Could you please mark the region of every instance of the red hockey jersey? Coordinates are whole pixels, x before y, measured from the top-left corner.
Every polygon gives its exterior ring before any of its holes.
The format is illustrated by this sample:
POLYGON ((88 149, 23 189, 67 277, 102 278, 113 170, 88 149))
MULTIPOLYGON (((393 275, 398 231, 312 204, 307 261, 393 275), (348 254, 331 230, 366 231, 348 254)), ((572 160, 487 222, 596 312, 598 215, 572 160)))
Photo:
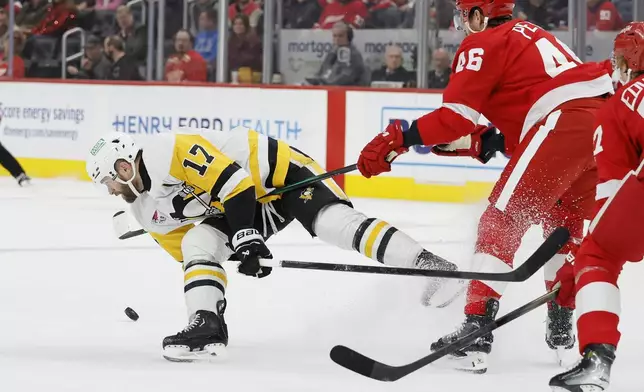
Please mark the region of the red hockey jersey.
POLYGON ((507 153, 511 154, 532 126, 562 104, 575 99, 600 96, 614 91, 611 78, 600 63, 584 63, 563 43, 551 34, 531 23, 517 20, 467 36, 460 45, 454 59, 450 81, 443 93, 443 103, 441 107, 417 120, 417 126, 424 145, 434 145, 447 143, 474 132, 481 113, 505 135, 507 153))
POLYGON ((368 11, 366 6, 362 0, 353 0, 345 3, 341 3, 335 0, 331 2, 327 2, 316 26, 323 29, 330 29, 338 22, 343 21, 355 28, 358 28, 363 26, 365 18, 367 17, 368 11))
POLYGON ((644 76, 640 76, 618 90, 600 110, 597 117, 598 125, 594 134, 594 154, 598 169, 599 181, 596 191, 597 209, 601 208, 604 202, 617 191, 620 182, 629 171, 636 170, 644 157, 644 76))

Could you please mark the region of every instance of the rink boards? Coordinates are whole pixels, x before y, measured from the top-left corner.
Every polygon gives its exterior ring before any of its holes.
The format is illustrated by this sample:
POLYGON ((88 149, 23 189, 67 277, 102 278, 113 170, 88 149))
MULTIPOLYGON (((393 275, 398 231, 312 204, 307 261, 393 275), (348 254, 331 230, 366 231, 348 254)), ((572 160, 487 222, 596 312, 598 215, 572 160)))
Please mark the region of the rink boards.
MULTIPOLYGON (((140 138, 142 143, 158 134, 168 132, 227 132, 238 126, 245 126, 272 137, 281 139, 311 155, 329 170, 355 163, 362 147, 393 120, 400 119, 406 127, 414 119, 441 106, 442 97, 439 91, 324 88, 241 86, 202 84, 129 83, 37 81, 16 82, 4 81, 0 86, 2 90, 0 140, 24 165, 33 177, 69 177, 86 179, 84 159, 91 147, 100 136, 111 131, 130 133, 140 138)), ((470 158, 449 158, 432 156, 428 148, 420 147, 396 159, 391 173, 367 180, 355 173, 337 179, 350 196, 450 202, 466 202, 479 200, 487 195, 506 162, 506 158, 495 158, 485 166, 470 158)))

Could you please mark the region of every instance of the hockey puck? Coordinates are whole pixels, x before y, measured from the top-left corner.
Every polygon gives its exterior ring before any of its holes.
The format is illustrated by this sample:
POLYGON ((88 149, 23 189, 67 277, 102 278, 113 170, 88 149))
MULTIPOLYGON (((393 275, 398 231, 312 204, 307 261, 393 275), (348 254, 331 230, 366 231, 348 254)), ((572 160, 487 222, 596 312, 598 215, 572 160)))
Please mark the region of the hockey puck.
POLYGON ((133 308, 127 307, 124 312, 131 320, 136 321, 139 319, 139 315, 132 309, 133 308))

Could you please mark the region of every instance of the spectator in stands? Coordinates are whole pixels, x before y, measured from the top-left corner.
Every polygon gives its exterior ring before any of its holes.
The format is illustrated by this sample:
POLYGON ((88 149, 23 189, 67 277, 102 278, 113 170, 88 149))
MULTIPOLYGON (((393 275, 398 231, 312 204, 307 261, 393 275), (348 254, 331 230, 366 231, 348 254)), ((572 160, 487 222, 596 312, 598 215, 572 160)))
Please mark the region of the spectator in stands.
POLYGON ((545 0, 529 0, 524 4, 519 3, 516 11, 518 12, 517 17, 520 19, 529 21, 549 31, 554 26, 552 23, 550 10, 547 8, 545 0))
POLYGON ((433 70, 430 71, 428 77, 428 88, 441 89, 445 88, 448 84, 451 72, 451 61, 449 53, 444 48, 438 48, 432 54, 432 60, 433 70))
POLYGON ((413 77, 413 76, 408 70, 403 67, 403 52, 399 45, 388 45, 385 51, 385 65, 377 70, 373 71, 371 78, 371 82, 378 81, 404 82, 407 86, 413 77))
POLYGON ((128 80, 132 81, 143 80, 139 72, 139 71, 136 59, 132 56, 126 53, 125 48, 125 44, 122 38, 117 35, 106 37, 104 44, 104 50, 105 54, 112 64, 107 79, 112 80, 128 80))
POLYGON ((608 0, 587 0, 587 20, 588 30, 611 31, 615 31, 620 30, 624 27, 624 23, 614 4, 608 0))
POLYGON ((330 29, 338 22, 342 21, 351 26, 357 28, 363 27, 368 13, 368 10, 365 4, 362 0, 318 0, 321 6, 324 7, 319 20, 314 26, 315 28, 330 29))
POLYGON ((292 0, 289 6, 284 8, 285 20, 284 28, 293 29, 310 29, 316 24, 320 16, 322 9, 318 0, 292 0))
POLYGON ((35 35, 61 36, 66 31, 71 28, 76 27, 77 23, 77 11, 74 0, 52 0, 51 4, 47 7, 47 12, 44 18, 30 31, 35 35))
POLYGON ((96 9, 99 10, 108 10, 112 11, 116 10, 119 6, 123 4, 123 0, 109 0, 106 2, 102 0, 99 0, 96 5, 96 9))
POLYGON ((249 18, 243 14, 239 14, 233 18, 233 32, 230 37, 228 43, 228 61, 229 71, 237 71, 241 68, 249 68, 253 71, 257 72, 261 72, 262 68, 262 50, 261 43, 255 33, 250 29, 249 18))
MULTIPOLYGON (((449 29, 452 25, 455 7, 453 0, 428 0, 433 2, 429 12, 430 21, 432 28, 449 29)), ((402 24, 401 28, 411 28, 415 27, 415 13, 418 0, 398 0, 400 4, 399 9, 403 11, 402 24)))
POLYGON ((256 29, 262 12, 260 5, 254 0, 234 0, 233 3, 229 7, 229 21, 233 24, 236 16, 240 14, 247 16, 251 28, 256 29))
POLYGON ((136 25, 131 11, 129 7, 125 5, 122 5, 117 8, 116 15, 116 19, 118 27, 118 31, 117 35, 122 39, 125 44, 126 53, 131 57, 133 57, 137 62, 142 63, 147 59, 147 30, 145 26, 136 25))
POLYGON ((15 24, 25 30, 30 30, 41 23, 47 13, 49 4, 47 0, 29 0, 24 2, 21 11, 16 15, 15 24))
POLYGON ((82 0, 76 5, 77 19, 77 26, 87 31, 92 31, 97 25, 97 20, 96 13, 95 9, 97 0, 82 0))
POLYGON ((550 0, 547 2, 550 15, 551 22, 556 30, 568 30, 568 17, 569 15, 568 10, 569 0, 550 0))
POLYGON ((195 50, 209 63, 213 63, 217 56, 218 41, 217 20, 217 12, 213 9, 209 9, 204 11, 203 11, 199 17, 198 32, 195 41, 195 50))
POLYGON ((403 13, 399 8, 397 2, 394 0, 367 0, 366 3, 369 13, 364 27, 371 28, 397 28, 401 24, 403 13))
POLYGON ((218 0, 197 0, 194 5, 191 9, 191 23, 190 30, 196 34, 198 30, 199 22, 202 13, 207 11, 212 10, 216 12, 218 9, 218 0))
POLYGON ((343 22, 337 22, 333 27, 332 31, 334 48, 326 55, 320 69, 316 74, 314 78, 306 78, 307 84, 320 85, 359 86, 368 86, 370 75, 366 68, 361 54, 358 50, 351 42, 353 38, 353 32, 350 26, 343 22))
MULTIPOLYGON (((613 0, 613 4, 614 4, 618 12, 625 24, 627 24, 633 21, 633 0, 613 0)), ((636 1, 642 1, 638 0, 636 1)))
POLYGON ((81 60, 81 69, 71 65, 67 67, 67 72, 71 77, 81 79, 86 79, 101 80, 108 79, 112 67, 110 61, 106 58, 104 54, 101 40, 95 36, 90 36, 88 39, 84 48, 84 56, 81 60))
POLYGON ((198 52, 193 49, 194 40, 190 32, 185 29, 181 29, 175 35, 174 39, 175 53, 168 58, 165 68, 165 80, 172 82, 181 82, 186 81, 207 82, 207 64, 203 57, 198 52))
MULTIPOLYGON (((24 35, 17 27, 14 31, 14 46, 13 69, 13 78, 24 78, 26 73, 25 64, 20 54, 23 48, 25 41, 24 35)), ((4 77, 8 76, 8 57, 7 50, 9 46, 9 36, 7 35, 1 39, 3 48, 0 52, 0 77, 4 77)))

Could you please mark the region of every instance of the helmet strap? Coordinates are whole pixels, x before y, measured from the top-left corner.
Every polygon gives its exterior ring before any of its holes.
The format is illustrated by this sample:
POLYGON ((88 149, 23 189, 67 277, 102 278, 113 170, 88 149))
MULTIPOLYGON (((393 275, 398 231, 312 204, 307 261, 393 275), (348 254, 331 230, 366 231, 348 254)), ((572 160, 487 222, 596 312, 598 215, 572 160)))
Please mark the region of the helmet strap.
POLYGON ((473 30, 470 26, 469 20, 465 22, 465 28, 471 33, 478 33, 482 32, 486 29, 488 22, 489 18, 487 17, 488 16, 484 17, 483 27, 482 29, 477 31, 473 30))
POLYGON ((129 163, 131 164, 133 173, 131 178, 129 180, 125 181, 117 177, 118 178, 116 180, 120 183, 127 185, 130 189, 137 197, 140 196, 140 193, 136 188, 133 183, 134 180, 137 176, 137 169, 135 161, 133 161, 129 163))

